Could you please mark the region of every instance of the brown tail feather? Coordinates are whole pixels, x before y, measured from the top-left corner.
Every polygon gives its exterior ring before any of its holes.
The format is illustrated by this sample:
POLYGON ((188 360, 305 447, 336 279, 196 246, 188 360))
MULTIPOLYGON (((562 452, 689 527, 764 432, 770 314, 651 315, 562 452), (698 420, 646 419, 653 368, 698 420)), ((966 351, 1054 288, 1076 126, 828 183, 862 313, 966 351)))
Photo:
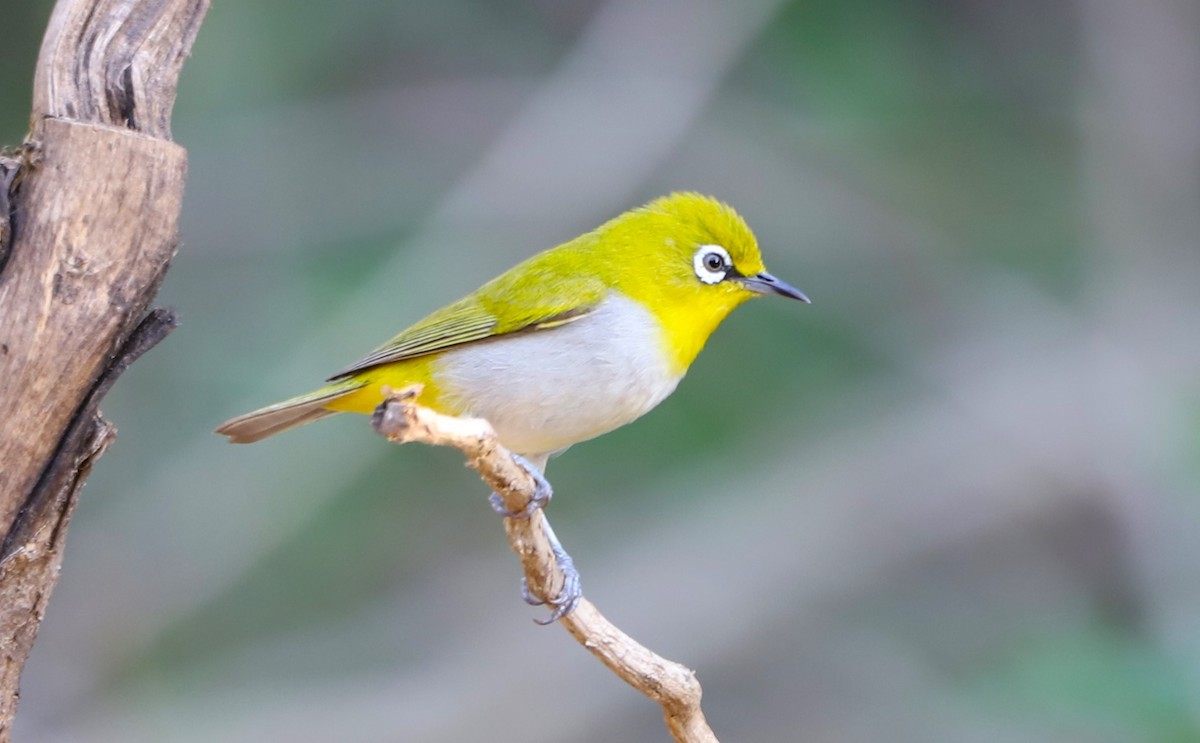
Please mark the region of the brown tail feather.
POLYGON ((339 413, 324 407, 328 403, 353 392, 364 385, 361 383, 343 383, 288 400, 230 419, 216 429, 216 433, 228 436, 230 443, 252 443, 285 430, 339 413))

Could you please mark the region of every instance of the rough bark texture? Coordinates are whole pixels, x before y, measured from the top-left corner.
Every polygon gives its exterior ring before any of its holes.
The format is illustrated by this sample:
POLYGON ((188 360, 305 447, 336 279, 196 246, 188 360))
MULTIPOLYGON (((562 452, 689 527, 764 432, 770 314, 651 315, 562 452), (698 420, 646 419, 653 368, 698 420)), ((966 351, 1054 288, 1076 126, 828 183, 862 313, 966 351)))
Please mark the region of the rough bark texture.
POLYGON ((0 743, 7 742, 17 698, 19 678, 60 568, 66 527, 84 479, 116 432, 98 416, 97 405, 118 374, 175 326, 170 312, 147 312, 175 249, 186 169, 185 151, 170 141, 169 121, 179 73, 208 5, 208 0, 60 0, 52 14, 35 73, 30 137, 18 152, 0 162, 0 429, 0 653, 0 743))

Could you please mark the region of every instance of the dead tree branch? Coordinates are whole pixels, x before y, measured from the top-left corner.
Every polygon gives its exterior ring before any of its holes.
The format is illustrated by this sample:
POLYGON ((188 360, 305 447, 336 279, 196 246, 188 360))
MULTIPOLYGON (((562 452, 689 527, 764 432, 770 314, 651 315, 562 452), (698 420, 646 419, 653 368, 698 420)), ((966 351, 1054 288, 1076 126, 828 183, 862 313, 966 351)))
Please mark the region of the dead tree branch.
MULTIPOLYGON (((614 626, 585 598, 580 600, 574 612, 558 620, 573 637, 614 673, 662 707, 667 728, 678 743, 718 743, 708 724, 700 707, 701 687, 692 669, 659 656, 614 626)), ((484 420, 445 416, 412 403, 413 389, 393 393, 378 409, 372 424, 380 434, 397 443, 417 442, 458 448, 512 513, 522 512, 534 496, 535 484, 532 477, 513 460, 511 453, 500 444, 491 426, 484 420)), ((530 593, 541 599, 557 596, 565 579, 555 559, 546 530, 548 525, 544 513, 539 508, 530 519, 504 518, 510 545, 520 558, 530 593)))
POLYGON ((60 0, 52 12, 35 73, 30 136, 15 155, 0 160, 0 457, 0 661, 0 743, 7 743, 18 696, 19 678, 59 572, 67 525, 81 486, 93 464, 113 438, 116 429, 99 417, 98 403, 121 371, 175 327, 170 312, 148 311, 175 250, 186 169, 186 152, 171 141, 169 124, 179 74, 208 6, 208 0, 60 0))

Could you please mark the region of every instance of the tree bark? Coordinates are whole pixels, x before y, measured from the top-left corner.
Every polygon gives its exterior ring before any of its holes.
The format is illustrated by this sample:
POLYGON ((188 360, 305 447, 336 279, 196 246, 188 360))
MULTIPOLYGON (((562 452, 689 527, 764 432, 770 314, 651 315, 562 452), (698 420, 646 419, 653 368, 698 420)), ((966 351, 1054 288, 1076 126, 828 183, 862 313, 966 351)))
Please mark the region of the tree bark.
POLYGON ((8 742, 20 676, 60 569, 67 523, 90 467, 115 436, 115 428, 99 417, 97 405, 121 371, 174 328, 174 316, 163 310, 148 311, 175 250, 186 171, 186 152, 170 140, 170 120, 179 73, 209 4, 208 0, 59 0, 52 13, 35 72, 30 136, 20 150, 0 160, 0 531, 0 743, 8 742))

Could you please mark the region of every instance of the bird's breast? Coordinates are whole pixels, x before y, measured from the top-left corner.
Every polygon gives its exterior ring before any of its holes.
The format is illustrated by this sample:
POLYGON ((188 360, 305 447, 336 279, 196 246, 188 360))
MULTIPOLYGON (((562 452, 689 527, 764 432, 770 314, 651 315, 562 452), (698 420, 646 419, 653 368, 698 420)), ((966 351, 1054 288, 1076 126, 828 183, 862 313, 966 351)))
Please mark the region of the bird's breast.
POLYGON ((587 316, 552 329, 510 335, 449 350, 438 359, 435 376, 447 407, 490 420, 504 446, 526 455, 550 453, 607 432, 636 419, 657 405, 674 390, 683 374, 672 371, 661 325, 645 307, 633 300, 614 293, 587 316))

